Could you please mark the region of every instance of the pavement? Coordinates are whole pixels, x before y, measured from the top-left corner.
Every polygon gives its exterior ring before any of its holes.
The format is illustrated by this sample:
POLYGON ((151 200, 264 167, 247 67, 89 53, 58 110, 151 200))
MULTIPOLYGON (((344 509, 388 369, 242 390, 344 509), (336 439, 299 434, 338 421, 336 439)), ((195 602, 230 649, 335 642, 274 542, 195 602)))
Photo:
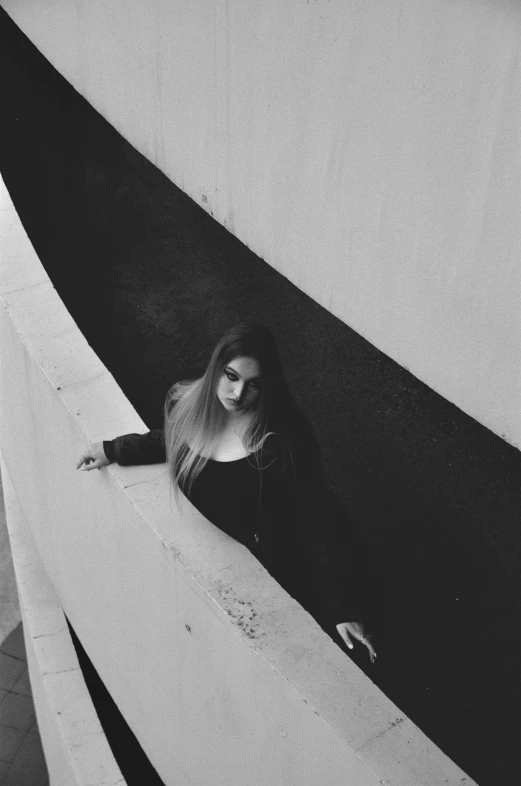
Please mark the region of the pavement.
POLYGON ((49 780, 34 710, 25 652, 22 624, 20 622, 0 647, 0 785, 5 786, 48 786, 49 780))
POLYGON ((125 141, 64 79, 0 11, 0 71, 9 77, 0 80, 0 169, 15 205, 44 267, 86 338, 150 428, 161 424, 164 395, 173 382, 200 374, 217 339, 228 326, 249 318, 269 325, 278 340, 288 380, 320 439, 328 480, 367 541, 386 584, 387 623, 378 631, 380 660, 369 675, 414 722, 481 786, 510 786, 521 779, 519 663, 521 659, 521 543, 519 539, 521 453, 441 397, 305 295, 216 222, 125 141))

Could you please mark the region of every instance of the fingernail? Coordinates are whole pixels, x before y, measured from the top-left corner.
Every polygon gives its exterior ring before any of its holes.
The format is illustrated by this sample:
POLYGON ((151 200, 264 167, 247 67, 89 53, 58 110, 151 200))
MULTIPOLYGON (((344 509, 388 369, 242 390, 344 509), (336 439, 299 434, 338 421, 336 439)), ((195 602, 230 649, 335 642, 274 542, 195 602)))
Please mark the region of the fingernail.
POLYGON ((352 644, 348 644, 348 648, 351 649, 353 649, 353 645, 352 644))

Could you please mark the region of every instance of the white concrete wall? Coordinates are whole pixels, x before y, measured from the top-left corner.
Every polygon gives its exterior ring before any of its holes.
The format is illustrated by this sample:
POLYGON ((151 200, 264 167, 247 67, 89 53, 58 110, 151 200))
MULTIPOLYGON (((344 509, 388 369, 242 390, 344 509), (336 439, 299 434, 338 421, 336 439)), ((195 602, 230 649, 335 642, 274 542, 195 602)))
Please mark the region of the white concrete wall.
POLYGON ((6 466, 2 461, 1 472, 4 481, 8 526, 23 619, 24 635, 32 692, 40 733, 43 741, 51 786, 124 786, 125 782, 115 761, 87 690, 59 600, 46 573, 17 499, 6 466))
POLYGON ((112 465, 100 472, 82 473, 73 468, 88 442, 146 428, 114 381, 86 343, 47 278, 8 200, 3 206, 0 191, 0 444, 12 485, 38 553, 62 605, 105 684, 167 786, 237 786, 274 783, 278 786, 378 786, 422 786, 470 784, 470 780, 405 717, 274 581, 246 549, 203 519, 187 502, 180 512, 171 506, 166 465, 124 468, 112 465))
POLYGON ((448 399, 511 443, 521 446, 520 316, 521 312, 520 253, 521 6, 517 0, 371 0, 237 0, 153 0, 46 0, 2 0, 1 4, 61 73, 135 145, 192 197, 262 257, 329 310, 448 399))
POLYGON ((0 476, 0 644, 4 641, 21 621, 21 617, 12 560, 6 521, 2 487, 2 480, 0 476))

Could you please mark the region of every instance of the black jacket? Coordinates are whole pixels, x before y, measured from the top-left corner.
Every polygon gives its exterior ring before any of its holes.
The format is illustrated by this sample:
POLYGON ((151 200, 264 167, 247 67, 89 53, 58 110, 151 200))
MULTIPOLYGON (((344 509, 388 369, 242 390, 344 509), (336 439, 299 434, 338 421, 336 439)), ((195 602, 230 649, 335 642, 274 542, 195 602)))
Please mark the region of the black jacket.
MULTIPOLYGON (((247 517, 249 521, 232 531, 213 517, 213 522, 246 545, 285 589, 292 595, 326 628, 341 622, 364 621, 373 614, 374 601, 371 589, 371 568, 367 551, 347 514, 327 487, 322 472, 320 450, 317 442, 310 430, 293 439, 287 451, 287 442, 274 435, 269 436, 262 450, 261 463, 263 470, 258 502, 247 517)), ((158 428, 143 435, 128 434, 103 443, 107 458, 122 465, 148 464, 166 461, 164 431, 158 428)), ((193 502, 205 514, 204 508, 194 497, 193 502)))

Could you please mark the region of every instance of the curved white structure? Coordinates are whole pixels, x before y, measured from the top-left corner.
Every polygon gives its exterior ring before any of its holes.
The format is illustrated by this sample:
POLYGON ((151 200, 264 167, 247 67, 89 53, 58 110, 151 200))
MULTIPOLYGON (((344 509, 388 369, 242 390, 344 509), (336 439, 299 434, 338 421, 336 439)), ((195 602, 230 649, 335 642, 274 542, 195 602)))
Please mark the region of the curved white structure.
MULTIPOLYGON (((280 786, 382 786, 469 785, 473 782, 394 706, 245 549, 205 520, 186 502, 179 512, 170 499, 166 465, 123 468, 113 465, 99 472, 82 473, 73 468, 88 442, 146 428, 113 379, 89 347, 46 276, 2 186, 0 209, 0 445, 12 488, 31 535, 28 560, 44 567, 51 586, 104 682, 166 786, 235 786, 276 784, 280 786)), ((40 726, 50 773, 62 772, 69 737, 57 737, 52 674, 45 674, 45 656, 29 620, 28 648, 31 672, 40 726)), ((42 625, 64 667, 78 671, 68 643, 50 616, 42 625)), ((88 713, 75 678, 65 683, 65 672, 60 678, 64 705, 88 713)))
POLYGON ((57 69, 132 143, 196 201, 276 269, 355 330, 450 401, 512 444, 521 447, 521 153, 521 6, 517 0, 370 0, 239 0, 199 0, 187 3, 180 0, 45 0, 2 0, 1 4, 57 69))
POLYGON ((1 468, 9 533, 23 622, 25 643, 33 698, 48 766, 51 786, 125 786, 125 781, 115 761, 87 690, 61 605, 44 568, 15 494, 6 466, 2 461, 1 468))

